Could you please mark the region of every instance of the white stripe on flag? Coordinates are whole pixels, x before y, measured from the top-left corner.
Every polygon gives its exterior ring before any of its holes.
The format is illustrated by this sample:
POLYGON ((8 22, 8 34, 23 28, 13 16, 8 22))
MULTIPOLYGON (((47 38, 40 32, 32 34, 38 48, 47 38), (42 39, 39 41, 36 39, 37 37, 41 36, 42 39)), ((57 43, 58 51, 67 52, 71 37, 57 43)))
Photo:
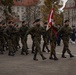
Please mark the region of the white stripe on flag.
POLYGON ((52 21, 53 10, 52 10, 50 15, 49 22, 50 24, 52 21))

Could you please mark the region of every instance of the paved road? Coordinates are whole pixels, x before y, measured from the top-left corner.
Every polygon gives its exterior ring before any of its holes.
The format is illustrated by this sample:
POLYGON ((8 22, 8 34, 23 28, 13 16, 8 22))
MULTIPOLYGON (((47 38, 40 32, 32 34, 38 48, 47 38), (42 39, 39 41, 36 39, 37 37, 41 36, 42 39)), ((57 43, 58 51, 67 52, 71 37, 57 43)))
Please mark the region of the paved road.
MULTIPOLYGON (((57 56, 59 59, 58 61, 50 60, 49 59, 49 53, 44 53, 44 54, 47 58, 47 59, 43 61, 39 55, 38 56, 39 61, 34 61, 32 60, 33 56, 34 55, 30 53, 28 56, 24 55, 25 56, 20 55, 20 50, 18 51, 14 57, 8 56, 8 51, 3 54, 5 55, 0 55, 0 75, 76 75, 76 57, 72 58, 71 59, 67 53, 66 54, 67 58, 66 59, 62 59, 61 56, 61 55, 63 44, 60 45, 62 46, 57 46, 56 50, 57 52, 57 56)), ((73 54, 76 56, 76 44, 74 45, 70 44, 70 48, 73 54)), ((28 39, 29 48, 31 48, 31 42, 33 41, 29 40, 28 39)))

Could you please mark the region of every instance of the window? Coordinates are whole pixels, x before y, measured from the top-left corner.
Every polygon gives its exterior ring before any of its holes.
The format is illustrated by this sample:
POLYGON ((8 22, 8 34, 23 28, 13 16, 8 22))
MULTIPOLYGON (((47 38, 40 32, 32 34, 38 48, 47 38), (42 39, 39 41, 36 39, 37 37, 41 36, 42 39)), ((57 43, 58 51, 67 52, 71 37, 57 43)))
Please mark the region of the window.
POLYGON ((23 13, 24 11, 24 7, 23 6, 21 10, 22 10, 23 13))
POLYGON ((17 7, 17 12, 19 12, 19 7, 17 7))
POLYGON ((25 20, 25 16, 23 14, 22 16, 22 20, 25 20))
POLYGON ((15 0, 18 2, 22 2, 22 0, 15 0))
POLYGON ((12 8, 11 8, 13 12, 14 10, 13 6, 12 8))

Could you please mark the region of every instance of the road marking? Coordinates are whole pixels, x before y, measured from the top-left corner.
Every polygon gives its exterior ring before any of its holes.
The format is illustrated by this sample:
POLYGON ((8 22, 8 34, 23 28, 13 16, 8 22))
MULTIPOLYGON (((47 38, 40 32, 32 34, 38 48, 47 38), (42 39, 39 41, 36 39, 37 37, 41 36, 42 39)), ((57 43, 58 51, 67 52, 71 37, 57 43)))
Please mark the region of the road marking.
MULTIPOLYGON (((62 53, 56 52, 58 55, 62 55, 62 53)), ((68 55, 70 54, 65 54, 68 55)), ((76 56, 75 54, 74 56, 76 56)))
MULTIPOLYGON (((56 54, 61 55, 62 55, 62 53, 56 52, 56 54)), ((66 56, 70 55, 66 53, 65 55, 68 55, 66 56)), ((27 49, 30 50, 31 52, 31 49, 27 49)), ((47 50, 46 53, 48 53, 47 50)), ((75 54, 74 56, 76 56, 75 54)), ((49 53, 50 53, 50 52, 49 51, 49 53)))

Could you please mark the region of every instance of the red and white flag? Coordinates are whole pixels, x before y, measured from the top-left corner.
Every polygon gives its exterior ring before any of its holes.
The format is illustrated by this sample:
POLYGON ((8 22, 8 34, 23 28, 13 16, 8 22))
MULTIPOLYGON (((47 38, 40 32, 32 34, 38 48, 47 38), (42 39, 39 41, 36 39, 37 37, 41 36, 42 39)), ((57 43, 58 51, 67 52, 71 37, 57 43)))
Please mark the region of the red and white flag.
POLYGON ((52 25, 52 22, 54 18, 53 16, 54 14, 54 8, 52 8, 48 18, 47 30, 46 28, 47 31, 52 25))
MULTIPOLYGON (((46 30, 50 29, 52 25, 52 23, 54 20, 54 8, 52 8, 50 14, 49 15, 48 22, 46 30)), ((55 34, 56 38, 58 38, 56 30, 53 28, 54 36, 55 34)))

